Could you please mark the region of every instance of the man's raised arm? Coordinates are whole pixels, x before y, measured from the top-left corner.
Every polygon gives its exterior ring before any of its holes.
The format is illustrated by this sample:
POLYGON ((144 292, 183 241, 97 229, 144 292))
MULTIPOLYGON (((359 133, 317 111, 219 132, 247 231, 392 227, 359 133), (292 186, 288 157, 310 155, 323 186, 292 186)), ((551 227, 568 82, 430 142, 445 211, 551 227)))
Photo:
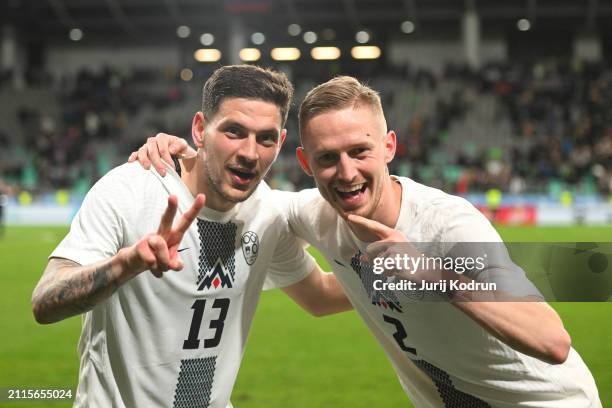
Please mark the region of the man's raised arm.
MULTIPOLYGON (((529 296, 521 298, 512 297, 502 298, 506 294, 498 294, 498 298, 505 301, 488 302, 484 301, 472 301, 483 295, 478 291, 465 290, 456 292, 450 300, 451 304, 472 319, 489 333, 516 350, 551 364, 560 364, 566 360, 571 347, 571 339, 557 313, 546 303, 529 296)), ((409 243, 402 232, 389 227, 376 221, 355 215, 348 215, 348 221, 356 227, 369 232, 377 241, 365 250, 372 259, 379 257, 383 258, 388 254, 387 249, 397 243, 409 243)), ((428 276, 418 272, 413 275, 409 273, 399 273, 400 278, 423 279, 428 276)), ((450 271, 452 277, 467 282, 471 280, 467 277, 450 271)), ((436 275, 435 280, 440 278, 447 279, 444 275, 436 275)), ((419 256, 415 254, 410 256, 419 256)))
POLYGON ((88 311, 111 296, 120 286, 143 271, 150 270, 157 277, 161 277, 166 270, 181 270, 183 266, 177 250, 182 237, 205 203, 205 195, 199 194, 190 209, 183 214, 174 229, 172 225, 177 209, 177 198, 173 196, 168 197, 168 205, 163 215, 157 232, 146 236, 131 247, 120 249, 117 254, 106 260, 90 265, 82 266, 75 262, 61 258, 51 258, 32 295, 32 308, 35 319, 42 324, 52 323, 88 311))

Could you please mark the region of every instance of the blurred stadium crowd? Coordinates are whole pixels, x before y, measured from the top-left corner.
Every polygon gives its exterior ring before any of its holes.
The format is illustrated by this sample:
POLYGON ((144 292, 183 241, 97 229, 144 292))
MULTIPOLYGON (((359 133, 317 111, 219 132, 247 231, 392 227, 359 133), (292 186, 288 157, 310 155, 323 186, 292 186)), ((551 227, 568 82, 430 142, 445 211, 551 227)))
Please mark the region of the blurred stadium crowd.
MULTIPOLYGON (((612 194, 612 90, 612 69, 601 64, 542 62, 533 64, 489 64, 475 72, 463 67, 448 65, 440 72, 409 68, 400 72, 379 71, 359 77, 381 92, 389 128, 396 130, 399 142, 397 156, 390 171, 456 193, 481 192, 491 188, 517 194, 531 192, 553 196, 566 189, 579 194, 612 194)), ((128 72, 105 68, 95 72, 85 70, 57 79, 43 73, 29 78, 25 89, 15 90, 6 82, 0 83, 0 101, 4 107, 0 121, 0 179, 10 192, 27 191, 35 195, 64 189, 83 195, 92 183, 113 167, 119 164, 148 137, 162 131, 190 138, 191 117, 200 105, 201 87, 212 67, 195 72, 191 81, 181 80, 178 71, 156 68, 128 72)), ((331 72, 319 72, 315 75, 292 75, 297 97, 288 124, 289 137, 282 154, 269 177, 269 182, 275 187, 290 190, 313 186, 312 181, 300 170, 293 155, 297 143, 297 108, 305 93, 315 84, 332 76, 331 72)))

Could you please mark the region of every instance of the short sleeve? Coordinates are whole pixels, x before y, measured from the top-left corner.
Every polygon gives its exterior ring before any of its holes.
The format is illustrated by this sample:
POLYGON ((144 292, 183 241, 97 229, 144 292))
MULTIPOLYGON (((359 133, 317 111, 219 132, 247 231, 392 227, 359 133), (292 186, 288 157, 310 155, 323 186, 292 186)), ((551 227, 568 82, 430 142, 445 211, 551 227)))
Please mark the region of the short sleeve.
POLYGON ((486 217, 468 202, 466 200, 455 198, 457 201, 449 213, 453 215, 447 220, 444 235, 444 241, 449 242, 502 242, 502 239, 486 217))
POLYGON ((122 183, 117 182, 111 173, 97 182, 87 194, 79 210, 73 220, 69 232, 50 256, 68 259, 83 265, 94 263, 114 256, 122 246, 124 233, 124 221, 119 207, 121 202, 129 199, 122 183))
POLYGON ((306 244, 298 238, 287 229, 286 233, 279 240, 274 252, 273 258, 268 271, 264 284, 264 290, 286 287, 299 282, 306 278, 316 266, 316 261, 305 249, 306 244))
POLYGON ((281 211, 283 215, 279 221, 283 223, 279 237, 267 275, 264 284, 264 290, 285 287, 301 281, 308 276, 316 266, 316 262, 312 256, 306 251, 307 243, 301 239, 297 237, 295 233, 289 224, 289 220, 294 210, 295 201, 299 199, 297 193, 283 192, 275 191, 275 204, 281 211))
POLYGON ((484 259, 485 268, 477 271, 466 272, 467 276, 479 282, 495 283, 497 289, 516 297, 530 297, 543 298, 542 295, 520 267, 513 262, 502 239, 486 217, 470 204, 466 202, 455 213, 454 218, 447 223, 448 227, 444 235, 444 242, 451 246, 447 254, 453 257, 467 257, 475 259, 479 258, 484 259))

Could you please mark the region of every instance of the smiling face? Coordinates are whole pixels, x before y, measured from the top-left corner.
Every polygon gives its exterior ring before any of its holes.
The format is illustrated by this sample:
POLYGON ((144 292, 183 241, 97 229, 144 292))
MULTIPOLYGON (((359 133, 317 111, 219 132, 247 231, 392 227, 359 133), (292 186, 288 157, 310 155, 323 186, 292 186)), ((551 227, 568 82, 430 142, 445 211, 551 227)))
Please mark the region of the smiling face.
POLYGON ((256 99, 238 98, 225 98, 211 120, 206 120, 201 111, 195 115, 192 126, 193 141, 198 148, 198 168, 195 173, 197 190, 206 194, 208 207, 223 211, 227 210, 237 203, 245 200, 252 194, 268 171, 276 158, 285 139, 286 131, 281 128, 282 119, 279 107, 273 103, 256 99))
POLYGON ((396 138, 393 131, 387 132, 383 114, 363 103, 341 109, 327 110, 311 118, 301 130, 303 149, 298 149, 297 156, 304 170, 313 177, 322 196, 343 216, 354 214, 373 219, 384 219, 385 212, 392 212, 388 205, 393 205, 393 182, 388 174, 387 165, 393 158, 395 152, 396 138))

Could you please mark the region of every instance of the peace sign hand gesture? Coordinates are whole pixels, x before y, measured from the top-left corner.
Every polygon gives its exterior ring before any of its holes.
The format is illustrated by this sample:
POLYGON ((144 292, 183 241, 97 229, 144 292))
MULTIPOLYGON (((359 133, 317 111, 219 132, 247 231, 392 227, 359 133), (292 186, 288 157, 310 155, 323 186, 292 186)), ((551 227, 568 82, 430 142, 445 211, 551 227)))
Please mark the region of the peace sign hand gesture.
POLYGON ((205 203, 205 198, 204 194, 198 194, 191 207, 179 219, 175 226, 172 225, 177 209, 177 197, 173 195, 168 197, 168 205, 161 219, 157 232, 146 236, 131 247, 126 248, 125 259, 125 265, 128 273, 134 276, 146 270, 150 270, 158 278, 162 277, 163 273, 171 269, 178 271, 183 268, 183 263, 178 254, 178 247, 185 233, 205 203))

